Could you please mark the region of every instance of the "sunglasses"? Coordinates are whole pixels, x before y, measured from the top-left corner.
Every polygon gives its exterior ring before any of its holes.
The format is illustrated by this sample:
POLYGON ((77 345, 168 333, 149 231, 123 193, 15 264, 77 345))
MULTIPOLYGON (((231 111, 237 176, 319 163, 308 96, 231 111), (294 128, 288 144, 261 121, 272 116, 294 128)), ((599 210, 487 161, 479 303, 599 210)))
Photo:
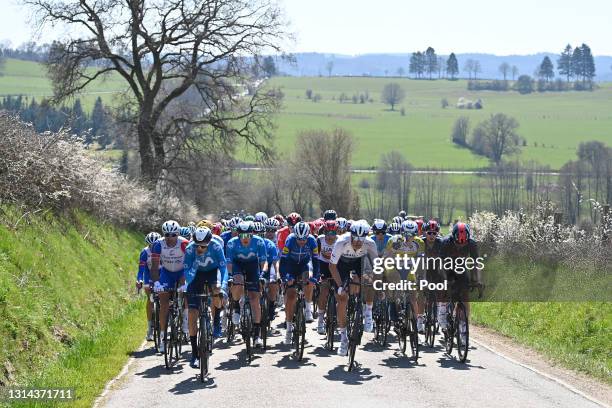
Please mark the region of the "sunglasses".
POLYGON ((177 234, 176 233, 170 234, 171 233, 167 233, 163 235, 166 237, 177 237, 177 234))
POLYGON ((366 240, 366 237, 352 236, 351 235, 351 239, 354 241, 362 242, 366 240))
POLYGON ((427 235, 437 235, 437 232, 433 231, 429 231, 428 230, 427 235))
POLYGON ((210 245, 206 244, 196 244, 197 249, 198 248, 205 249, 210 245))
POLYGON ((386 233, 383 231, 378 231, 374 234, 379 235, 383 235, 386 233))
POLYGON ((337 235, 337 232, 335 231, 328 231, 324 234, 327 235, 337 235))
POLYGON ((241 233, 240 235, 239 233, 239 238, 241 239, 245 239, 252 238, 253 233, 241 233))

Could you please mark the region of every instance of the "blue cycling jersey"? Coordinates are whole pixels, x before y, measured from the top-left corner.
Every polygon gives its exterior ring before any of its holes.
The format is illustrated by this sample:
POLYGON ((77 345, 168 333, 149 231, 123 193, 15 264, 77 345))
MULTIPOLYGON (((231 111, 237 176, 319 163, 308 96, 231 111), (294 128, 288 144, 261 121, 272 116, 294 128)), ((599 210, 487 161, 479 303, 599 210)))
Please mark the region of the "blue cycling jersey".
POLYGON ((374 235, 372 238, 376 244, 378 255, 380 257, 382 257, 384 251, 388 241, 392 236, 391 234, 386 233, 383 238, 382 240, 378 239, 379 235, 374 235))
POLYGON ((190 284, 195 277, 197 272, 206 272, 218 269, 221 277, 220 282, 222 289, 226 290, 227 284, 228 276, 225 258, 222 245, 216 240, 211 240, 207 249, 202 255, 198 256, 196 244, 192 242, 187 246, 184 261, 184 267, 186 282, 186 284, 190 284))
POLYGON ((266 246, 266 251, 267 257, 268 267, 271 267, 272 263, 278 261, 280 257, 279 254, 278 247, 277 249, 276 243, 264 237, 264 241, 266 246))
MULTIPOLYGON (((147 246, 142 251, 140 255, 139 262, 139 269, 137 275, 137 281, 144 281, 145 277, 150 277, 150 272, 152 261, 151 253, 151 249, 147 246)), ((147 283, 149 282, 144 282, 147 283)))
MULTIPOLYGON (((285 258, 297 263, 309 262, 317 258, 318 254, 318 246, 315 238, 311 235, 308 236, 305 244, 301 246, 298 244, 296 236, 293 233, 288 236, 282 251, 281 257, 285 258)), ((319 272, 319 262, 313 262, 313 271, 315 276, 317 276, 319 272)))
POLYGON ((266 249, 266 245, 263 238, 256 235, 253 235, 248 246, 243 246, 238 236, 230 239, 227 244, 226 255, 228 265, 232 264, 236 261, 241 262, 251 262, 256 261, 260 263, 265 262, 267 258, 266 249))
POLYGON ((220 237, 223 241, 224 245, 224 249, 226 256, 227 254, 227 245, 229 241, 229 240, 233 238, 232 233, 230 230, 222 232, 220 236, 220 237))

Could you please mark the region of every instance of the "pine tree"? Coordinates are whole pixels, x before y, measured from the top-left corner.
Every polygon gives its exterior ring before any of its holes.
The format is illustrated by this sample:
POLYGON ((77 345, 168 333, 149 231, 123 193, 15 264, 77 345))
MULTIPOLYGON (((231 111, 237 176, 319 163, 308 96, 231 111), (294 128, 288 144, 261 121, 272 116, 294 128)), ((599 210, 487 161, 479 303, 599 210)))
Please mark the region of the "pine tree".
POLYGON ((576 47, 572 53, 571 64, 571 70, 576 80, 580 79, 584 79, 584 67, 582 55, 582 50, 580 47, 576 47))
POLYGON ((71 112, 66 112, 70 116, 72 116, 72 120, 71 127, 74 132, 79 135, 86 130, 87 123, 87 118, 82 108, 81 104, 80 99, 76 99, 73 105, 71 112))
POLYGON ((447 61, 447 73, 450 77, 451 79, 455 79, 459 72, 458 63, 457 59, 454 53, 451 53, 447 61))
POLYGON ((538 73, 539 77, 545 79, 547 83, 548 82, 554 77, 554 67, 549 57, 545 56, 541 64, 540 64, 538 73))
POLYGON ((557 62, 557 66, 559 74, 565 76, 567 79, 568 84, 573 74, 572 69, 572 48, 569 43, 565 48, 557 62))
POLYGON ((588 82, 591 86, 592 81, 595 76, 595 67, 594 58, 592 54, 591 50, 589 46, 583 43, 581 47, 582 64, 583 74, 583 82, 588 82))
POLYGON ((426 51, 425 50, 424 64, 430 80, 432 79, 432 74, 437 71, 437 64, 438 66, 437 56, 434 49, 432 47, 428 47, 426 51))

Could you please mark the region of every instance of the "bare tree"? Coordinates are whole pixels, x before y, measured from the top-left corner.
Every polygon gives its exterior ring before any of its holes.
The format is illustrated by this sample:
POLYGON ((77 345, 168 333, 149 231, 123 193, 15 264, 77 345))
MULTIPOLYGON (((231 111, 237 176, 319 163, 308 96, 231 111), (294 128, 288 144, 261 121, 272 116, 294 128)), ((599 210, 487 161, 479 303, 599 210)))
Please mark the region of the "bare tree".
POLYGON ((477 59, 476 61, 475 59, 473 68, 474 78, 476 81, 478 78, 478 74, 482 72, 482 68, 480 63, 477 59))
POLYGON ((499 71, 502 75, 505 82, 507 79, 507 77, 511 70, 511 68, 509 64, 505 62, 499 66, 499 71))
POLYGON ((478 125, 474 132, 470 145, 477 153, 485 155, 491 159, 498 166, 501 162, 503 156, 517 152, 520 148, 520 138, 516 131, 519 125, 517 120, 502 113, 497 113, 478 125))
POLYGON ((244 58, 268 52, 280 53, 279 39, 284 36, 284 24, 279 10, 271 0, 207 0, 200 2, 186 0, 24 0, 35 11, 40 28, 60 25, 72 33, 72 38, 54 43, 50 51, 48 70, 54 86, 54 102, 61 102, 81 92, 91 83, 108 75, 116 75, 125 81, 129 98, 135 106, 133 119, 138 139, 141 173, 146 181, 154 182, 169 164, 166 156, 169 146, 177 148, 177 138, 184 138, 187 131, 191 137, 199 136, 208 143, 228 149, 241 137, 262 156, 268 156, 271 151, 265 142, 271 138, 272 123, 269 115, 279 109, 278 94, 257 90, 250 95, 242 95, 239 86, 245 86, 245 76, 261 58, 244 58), (169 115, 164 118, 164 112, 189 90, 193 90, 199 97, 199 106, 187 115, 169 115))
POLYGON ((391 105, 391 110, 394 110, 394 106, 402 101, 405 97, 405 92, 398 83, 388 83, 383 89, 381 98, 384 103, 391 105))
POLYGON ((512 77, 513 82, 518 75, 519 73, 519 70, 517 66, 513 65, 511 69, 512 77))
POLYGON ((326 69, 328 73, 328 77, 332 77, 331 76, 333 69, 334 65, 334 61, 332 60, 331 60, 326 63, 326 69))
POLYGON ((472 80, 472 74, 474 70, 475 62, 473 59, 467 59, 464 64, 463 69, 465 71, 467 71, 468 75, 468 79, 472 80))

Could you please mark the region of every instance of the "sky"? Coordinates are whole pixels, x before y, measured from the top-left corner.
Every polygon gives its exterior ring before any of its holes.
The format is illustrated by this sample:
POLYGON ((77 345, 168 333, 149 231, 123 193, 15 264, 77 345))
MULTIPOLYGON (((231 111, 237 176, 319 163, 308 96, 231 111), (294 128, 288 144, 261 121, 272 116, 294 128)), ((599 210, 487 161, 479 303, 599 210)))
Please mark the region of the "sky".
MULTIPOLYGON (((355 55, 369 53, 409 53, 432 46, 439 54, 475 52, 500 55, 529 54, 540 52, 560 52, 568 42, 574 46, 586 42, 596 55, 612 55, 612 0, 418 0, 276 0, 284 11, 295 40, 286 42, 285 49, 290 52, 316 52, 355 55)), ((27 20, 29 14, 17 0, 0 0, 0 41, 9 39, 14 47, 31 39, 49 43, 53 39, 51 34, 33 38, 31 27, 27 20)))

